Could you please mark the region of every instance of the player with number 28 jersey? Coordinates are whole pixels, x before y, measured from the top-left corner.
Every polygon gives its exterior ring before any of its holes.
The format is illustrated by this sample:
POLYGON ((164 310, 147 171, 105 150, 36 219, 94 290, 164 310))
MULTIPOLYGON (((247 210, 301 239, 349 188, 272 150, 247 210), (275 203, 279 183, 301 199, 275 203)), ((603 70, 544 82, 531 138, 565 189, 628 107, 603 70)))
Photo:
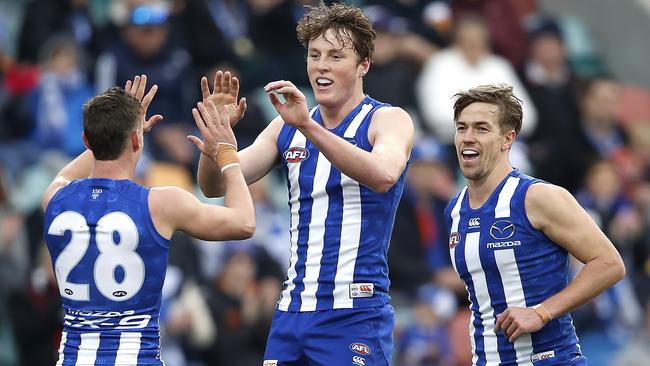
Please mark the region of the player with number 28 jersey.
POLYGON ((74 361, 76 365, 98 364, 135 365, 138 360, 142 360, 137 364, 160 365, 158 319, 162 287, 165 276, 169 241, 158 234, 152 222, 148 207, 148 196, 149 190, 128 180, 94 179, 76 180, 60 189, 51 201, 45 213, 46 243, 51 254, 65 312, 62 354, 64 360, 74 361))

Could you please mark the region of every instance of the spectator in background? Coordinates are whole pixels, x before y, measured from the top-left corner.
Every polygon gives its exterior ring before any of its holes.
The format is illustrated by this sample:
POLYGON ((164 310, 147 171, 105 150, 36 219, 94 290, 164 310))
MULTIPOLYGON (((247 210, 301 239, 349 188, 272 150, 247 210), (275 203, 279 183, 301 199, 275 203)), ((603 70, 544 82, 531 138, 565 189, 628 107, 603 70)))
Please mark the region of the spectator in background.
POLYGON ((484 20, 476 16, 465 16, 458 21, 456 26, 453 45, 435 54, 428 60, 417 81, 416 88, 416 94, 423 116, 423 122, 442 143, 449 146, 453 145, 454 132, 453 109, 452 97, 456 92, 483 84, 496 83, 506 83, 513 86, 515 94, 523 101, 524 120, 521 136, 526 137, 534 130, 537 120, 537 114, 534 106, 511 65, 504 59, 491 53, 489 40, 490 35, 484 20))
POLYGON ((96 69, 96 86, 98 91, 103 91, 114 85, 121 85, 134 74, 146 74, 152 82, 159 86, 156 98, 152 103, 152 108, 164 115, 165 119, 150 135, 149 153, 156 159, 178 163, 191 168, 195 158, 195 152, 185 136, 195 128, 191 125, 190 106, 196 98, 193 92, 194 82, 191 78, 193 67, 190 57, 186 50, 174 44, 170 38, 169 7, 165 2, 154 1, 135 6, 129 10, 127 23, 121 27, 120 38, 105 52, 98 58, 96 69))
POLYGON ((576 142, 582 139, 579 104, 575 77, 567 61, 567 56, 560 28, 553 18, 539 17, 535 19, 529 35, 529 55, 522 70, 523 80, 538 113, 538 124, 529 139, 530 156, 536 176, 574 192, 582 182, 579 175, 575 173, 581 169, 577 160, 576 142))
POLYGON ((83 52, 76 44, 74 39, 64 36, 54 36, 45 43, 41 52, 39 81, 35 89, 28 98, 28 103, 30 107, 33 127, 32 140, 42 150, 53 149, 62 153, 71 159, 86 150, 81 137, 83 126, 82 108, 85 101, 94 95, 94 91, 91 85, 87 82, 84 70, 83 52))
POLYGON ((409 300, 415 298, 418 287, 433 280, 437 277, 445 277, 445 272, 450 272, 455 283, 459 283, 451 265, 447 244, 447 235, 444 220, 444 207, 455 189, 453 174, 446 165, 447 156, 445 148, 432 139, 425 139, 417 142, 412 151, 404 192, 398 207, 388 256, 393 296, 397 302, 401 294, 409 300))
POLYGON ((614 366, 637 366, 650 359, 650 301, 646 301, 645 308, 645 313, 643 325, 643 330, 636 337, 623 347, 620 353, 615 358, 614 366))
POLYGON ((96 30, 88 8, 89 0, 35 0, 27 3, 18 41, 18 59, 22 62, 34 63, 39 61, 39 52, 54 34, 67 34, 80 47, 95 54, 98 39, 96 30))

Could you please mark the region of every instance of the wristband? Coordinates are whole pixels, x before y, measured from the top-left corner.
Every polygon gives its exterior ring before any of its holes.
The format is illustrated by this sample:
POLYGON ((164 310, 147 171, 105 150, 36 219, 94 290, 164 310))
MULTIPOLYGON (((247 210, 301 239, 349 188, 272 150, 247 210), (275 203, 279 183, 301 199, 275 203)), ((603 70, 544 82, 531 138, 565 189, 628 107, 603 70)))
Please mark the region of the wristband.
POLYGON ((532 307, 532 308, 537 314, 540 317, 544 324, 546 324, 552 320, 552 318, 550 314, 542 304, 541 303, 532 307))
POLYGON ((227 169, 235 166, 239 166, 241 164, 237 163, 231 163, 226 165, 221 168, 221 173, 222 173, 227 169))
POLYGON ((213 159, 222 170, 227 166, 231 164, 238 164, 239 162, 236 146, 232 144, 222 142, 218 142, 217 149, 213 157, 213 159))

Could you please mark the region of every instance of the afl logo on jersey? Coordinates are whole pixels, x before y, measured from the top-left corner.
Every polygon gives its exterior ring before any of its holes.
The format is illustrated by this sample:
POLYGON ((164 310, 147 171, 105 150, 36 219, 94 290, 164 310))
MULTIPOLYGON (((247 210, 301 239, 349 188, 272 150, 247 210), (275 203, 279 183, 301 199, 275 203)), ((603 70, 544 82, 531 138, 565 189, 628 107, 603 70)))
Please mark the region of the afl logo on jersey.
POLYGON ((302 147, 291 147, 285 151, 283 155, 285 160, 289 163, 298 163, 305 160, 309 157, 309 151, 302 147))
POLYGON ((127 295, 127 292, 123 291, 114 291, 113 294, 113 296, 118 297, 123 297, 127 295))
POLYGON ((370 347, 365 344, 361 343, 351 343, 349 347, 351 351, 361 355, 367 355, 371 354, 371 350, 370 347))
POLYGON ((453 249, 454 248, 459 244, 460 240, 460 234, 457 232, 455 232, 451 234, 449 238, 449 249, 453 249))
POLYGON ((507 220, 500 220, 495 222, 494 222, 490 228, 490 235, 495 239, 500 240, 504 240, 509 238, 513 236, 515 232, 515 227, 513 223, 507 220))

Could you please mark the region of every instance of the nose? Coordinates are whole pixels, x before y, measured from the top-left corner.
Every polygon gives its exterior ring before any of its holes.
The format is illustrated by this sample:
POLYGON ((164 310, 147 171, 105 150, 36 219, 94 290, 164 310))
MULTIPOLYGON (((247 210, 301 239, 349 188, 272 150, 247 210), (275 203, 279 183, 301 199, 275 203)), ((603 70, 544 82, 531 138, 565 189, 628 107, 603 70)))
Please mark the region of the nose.
POLYGON ((329 70, 329 64, 326 57, 321 57, 317 62, 316 66, 318 71, 325 71, 329 70))

